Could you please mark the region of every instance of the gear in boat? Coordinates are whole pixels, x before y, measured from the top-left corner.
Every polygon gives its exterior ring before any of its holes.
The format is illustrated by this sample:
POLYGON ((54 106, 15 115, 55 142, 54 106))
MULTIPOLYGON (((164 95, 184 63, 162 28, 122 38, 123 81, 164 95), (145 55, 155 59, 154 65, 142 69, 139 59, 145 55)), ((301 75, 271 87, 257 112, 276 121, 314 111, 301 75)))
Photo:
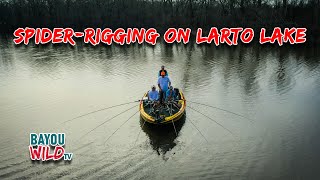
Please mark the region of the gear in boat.
POLYGON ((179 120, 185 113, 186 106, 186 102, 185 98, 183 94, 179 89, 175 88, 174 87, 174 91, 176 95, 176 97, 170 100, 168 100, 161 102, 149 100, 148 96, 148 92, 144 94, 143 99, 140 104, 140 114, 143 120, 144 120, 150 123, 157 124, 164 124, 173 122, 179 120))

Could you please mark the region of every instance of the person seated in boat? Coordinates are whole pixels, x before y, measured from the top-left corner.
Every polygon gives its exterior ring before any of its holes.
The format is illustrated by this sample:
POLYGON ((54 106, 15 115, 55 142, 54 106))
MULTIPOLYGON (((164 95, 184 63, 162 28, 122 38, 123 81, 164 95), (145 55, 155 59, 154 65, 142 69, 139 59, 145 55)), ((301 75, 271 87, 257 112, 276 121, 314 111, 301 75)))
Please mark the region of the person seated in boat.
POLYGON ((158 77, 160 77, 162 72, 163 72, 166 74, 164 75, 168 77, 168 73, 166 69, 165 71, 165 66, 163 65, 162 64, 161 69, 158 74, 158 77))
POLYGON ((159 96, 160 100, 159 98, 161 104, 162 104, 164 99, 165 99, 166 95, 166 91, 167 91, 169 86, 171 86, 171 82, 168 76, 165 76, 165 72, 161 72, 161 77, 159 77, 158 82, 159 91, 160 97, 159 96))
POLYGON ((173 86, 170 86, 168 90, 166 92, 166 101, 171 101, 176 99, 176 96, 174 91, 173 86))
POLYGON ((153 101, 158 101, 159 97, 159 93, 156 89, 156 86, 153 85, 151 88, 151 91, 148 92, 148 100, 153 101))
POLYGON ((181 105, 179 105, 177 101, 174 101, 178 99, 177 95, 176 94, 175 89, 171 86, 170 86, 166 93, 166 102, 170 101, 170 103, 172 103, 174 107, 180 109, 181 105))

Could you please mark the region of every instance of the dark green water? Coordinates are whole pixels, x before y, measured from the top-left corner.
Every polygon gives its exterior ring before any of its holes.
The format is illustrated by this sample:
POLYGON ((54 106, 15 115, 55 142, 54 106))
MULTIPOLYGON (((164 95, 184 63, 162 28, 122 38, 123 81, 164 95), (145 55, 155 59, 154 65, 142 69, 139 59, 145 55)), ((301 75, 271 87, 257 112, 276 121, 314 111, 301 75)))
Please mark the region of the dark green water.
POLYGON ((15 47, 11 40, 1 39, 0 47, 0 178, 45 178, 114 179, 118 178, 129 179, 195 179, 319 179, 320 145, 319 137, 320 133, 320 53, 319 48, 301 47, 297 48, 260 46, 210 47, 193 45, 187 46, 158 44, 154 47, 149 46, 111 47, 95 47, 78 45, 73 48, 66 46, 26 46, 15 47), (111 134, 132 115, 138 111, 138 106, 112 120, 80 139, 79 138, 109 118, 135 105, 131 104, 93 114, 59 126, 64 121, 90 111, 117 104, 137 100, 156 82, 158 70, 162 64, 166 66, 174 86, 183 90, 187 100, 200 102, 232 111, 251 118, 254 123, 229 113, 189 103, 187 105, 207 115, 231 131, 233 135, 211 120, 187 107, 186 119, 177 124, 178 136, 176 138, 172 126, 158 129, 148 125, 143 127, 138 113, 126 123, 107 141, 111 134), (28 149, 30 132, 66 132, 66 151, 74 153, 73 161, 69 163, 35 163, 30 160, 28 149))

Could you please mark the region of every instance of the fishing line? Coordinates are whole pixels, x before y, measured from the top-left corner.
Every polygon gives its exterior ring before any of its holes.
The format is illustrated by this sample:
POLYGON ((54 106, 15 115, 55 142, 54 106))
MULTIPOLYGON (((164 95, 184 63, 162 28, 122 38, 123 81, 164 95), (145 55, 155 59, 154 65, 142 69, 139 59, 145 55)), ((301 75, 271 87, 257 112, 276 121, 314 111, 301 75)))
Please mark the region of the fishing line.
POLYGON ((206 117, 217 124, 221 127, 227 131, 235 137, 237 137, 235 134, 228 129, 226 128, 221 124, 216 121, 210 117, 195 109, 189 106, 188 107, 196 112, 197 112, 202 115, 206 117))
POLYGON ((120 104, 107 107, 100 109, 90 112, 86 113, 76 117, 63 122, 59 125, 61 125, 74 120, 88 115, 98 112, 109 109, 116 107, 122 106, 124 105, 131 104, 136 102, 140 102, 140 100, 136 100, 136 101, 125 103, 120 104))
POLYGON ((190 101, 186 101, 188 102, 196 104, 205 106, 220 110, 226 112, 230 113, 235 115, 246 119, 251 121, 252 124, 254 121, 254 120, 244 116, 240 114, 235 113, 228 110, 227 110, 213 106, 197 102, 190 101))
POLYGON ((191 123, 201 135, 206 141, 208 144, 208 141, 205 137, 197 127, 190 118, 188 118, 191 123))
POLYGON ((109 136, 105 142, 106 145, 107 142, 119 129, 126 123, 135 115, 141 110, 136 111, 132 116, 131 116, 123 123, 109 136))
MULTIPOLYGON (((141 129, 140 129, 137 137, 132 148, 131 149, 131 150, 135 147, 136 143, 138 140, 141 132, 146 122, 145 120, 143 124, 141 127, 141 129)), ((145 95, 143 96, 142 96, 141 100, 142 100, 145 95)), ((140 110, 139 109, 139 111, 140 111, 140 110)))
POLYGON ((173 120, 172 118, 172 122, 175 132, 177 138, 178 134, 179 133, 177 133, 175 125, 173 120))
MULTIPOLYGON (((172 118, 172 122, 176 135, 177 138, 178 134, 179 133, 177 133, 175 125, 173 120, 172 118)), ((172 104, 173 106, 177 107, 173 102, 172 104)), ((172 109, 173 109, 172 105, 171 108, 172 109)), ((178 109, 179 109, 179 108, 178 107, 178 109)))
POLYGON ((83 138, 85 136, 92 132, 101 126, 115 118, 120 115, 136 107, 136 105, 133 106, 127 109, 112 117, 108 119, 91 130, 79 138, 79 140, 83 138))
POLYGON ((136 143, 138 140, 141 132, 146 122, 145 120, 143 124, 144 125, 142 125, 137 137, 132 148, 135 147, 136 143))

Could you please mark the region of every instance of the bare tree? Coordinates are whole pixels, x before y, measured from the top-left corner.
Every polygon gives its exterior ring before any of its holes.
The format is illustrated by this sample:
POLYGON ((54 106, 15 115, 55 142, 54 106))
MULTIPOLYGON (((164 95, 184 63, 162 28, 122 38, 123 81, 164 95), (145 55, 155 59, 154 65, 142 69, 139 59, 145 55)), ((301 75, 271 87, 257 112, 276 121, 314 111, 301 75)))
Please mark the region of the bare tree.
POLYGON ((286 17, 287 9, 287 0, 282 0, 282 6, 283 16, 286 17))

